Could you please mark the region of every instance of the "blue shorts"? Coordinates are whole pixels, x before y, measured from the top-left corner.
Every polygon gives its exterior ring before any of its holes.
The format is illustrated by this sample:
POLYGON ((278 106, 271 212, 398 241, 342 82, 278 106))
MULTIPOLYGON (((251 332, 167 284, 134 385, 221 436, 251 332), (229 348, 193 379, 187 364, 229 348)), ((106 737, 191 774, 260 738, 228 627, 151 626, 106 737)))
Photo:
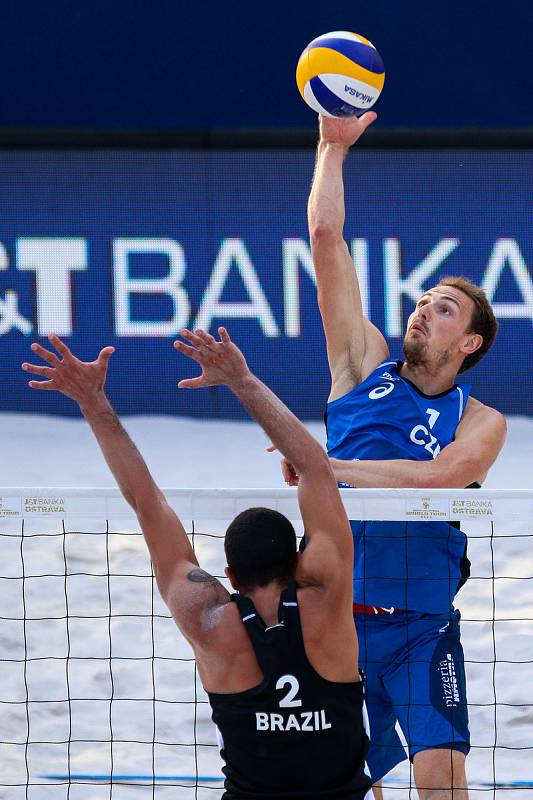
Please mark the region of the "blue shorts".
POLYGON ((366 676, 366 701, 370 726, 370 746, 367 761, 373 782, 378 781, 407 756, 395 727, 398 722, 408 744, 410 759, 419 751, 437 748, 455 749, 467 754, 470 749, 464 656, 460 641, 459 612, 453 609, 448 616, 432 615, 415 612, 377 615, 358 613, 354 615, 359 639, 359 664, 366 676))

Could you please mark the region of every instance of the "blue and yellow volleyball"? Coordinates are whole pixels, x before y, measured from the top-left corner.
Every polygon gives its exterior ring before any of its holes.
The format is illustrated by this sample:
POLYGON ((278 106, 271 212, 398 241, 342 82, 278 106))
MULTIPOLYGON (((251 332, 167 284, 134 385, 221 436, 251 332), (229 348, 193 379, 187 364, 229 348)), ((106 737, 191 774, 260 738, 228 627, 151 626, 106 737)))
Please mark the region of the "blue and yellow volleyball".
POLYGON ((372 107, 380 95, 385 79, 385 68, 380 55, 372 43, 361 35, 345 31, 336 31, 321 35, 310 42, 301 55, 296 68, 296 79, 299 90, 306 103, 319 114, 332 117, 359 116, 372 107))

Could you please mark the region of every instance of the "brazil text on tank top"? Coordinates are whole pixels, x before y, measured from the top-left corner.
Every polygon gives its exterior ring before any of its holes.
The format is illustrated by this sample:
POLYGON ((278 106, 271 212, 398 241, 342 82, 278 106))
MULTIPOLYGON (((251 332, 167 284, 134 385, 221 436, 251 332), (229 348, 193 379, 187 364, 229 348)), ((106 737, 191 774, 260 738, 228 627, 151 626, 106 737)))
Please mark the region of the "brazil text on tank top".
POLYGON ((267 628, 249 598, 238 595, 232 596, 238 607, 264 677, 258 686, 238 694, 209 694, 213 720, 217 727, 221 755, 225 762, 225 800, 279 800, 291 798, 302 800, 361 800, 367 796, 371 782, 364 770, 368 741, 364 720, 363 683, 335 683, 325 680, 316 673, 306 656, 300 622, 295 583, 281 594, 277 624, 267 628))
MULTIPOLYGON (((401 361, 384 361, 366 379, 346 395, 329 403, 327 409, 328 454, 332 457, 347 460, 383 460, 402 459, 430 461, 453 440, 470 392, 469 385, 456 385, 439 395, 427 396, 400 375, 401 361)), ((466 553, 466 536, 456 527, 446 522, 371 522, 351 521, 355 542, 354 597, 357 603, 439 614, 449 612, 454 596, 468 578, 469 564, 466 553)))

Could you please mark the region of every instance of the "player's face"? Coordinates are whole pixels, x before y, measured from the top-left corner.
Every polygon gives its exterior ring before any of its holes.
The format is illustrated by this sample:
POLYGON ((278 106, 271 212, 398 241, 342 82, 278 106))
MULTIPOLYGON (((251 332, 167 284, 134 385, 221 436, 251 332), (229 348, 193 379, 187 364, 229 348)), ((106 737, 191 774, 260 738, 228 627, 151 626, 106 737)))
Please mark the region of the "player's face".
POLYGON ((460 354, 460 348, 469 330, 474 308, 474 304, 470 297, 454 286, 437 286, 427 292, 421 297, 409 318, 404 343, 404 351, 407 361, 419 365, 423 364, 439 366, 447 362, 454 356, 460 354))

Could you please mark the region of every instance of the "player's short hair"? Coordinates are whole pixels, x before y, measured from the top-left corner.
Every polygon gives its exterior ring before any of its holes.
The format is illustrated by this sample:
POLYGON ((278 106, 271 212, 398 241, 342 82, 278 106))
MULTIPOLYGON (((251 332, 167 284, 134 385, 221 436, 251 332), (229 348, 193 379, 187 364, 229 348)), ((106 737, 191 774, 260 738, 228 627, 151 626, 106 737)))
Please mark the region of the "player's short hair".
POLYGON ((439 280, 438 286, 451 286, 457 288, 469 297, 475 303, 470 324, 470 331, 481 335, 483 340, 481 347, 473 353, 466 356, 458 373, 463 373, 479 362, 489 350, 493 343, 497 333, 499 325, 484 290, 463 276, 447 276, 439 280))
POLYGON ((230 524, 226 531, 224 547, 228 566, 231 570, 240 588, 252 589, 257 586, 265 586, 272 581, 289 582, 293 576, 297 557, 295 531, 290 521, 279 512, 264 507, 254 507, 241 512, 230 524))

